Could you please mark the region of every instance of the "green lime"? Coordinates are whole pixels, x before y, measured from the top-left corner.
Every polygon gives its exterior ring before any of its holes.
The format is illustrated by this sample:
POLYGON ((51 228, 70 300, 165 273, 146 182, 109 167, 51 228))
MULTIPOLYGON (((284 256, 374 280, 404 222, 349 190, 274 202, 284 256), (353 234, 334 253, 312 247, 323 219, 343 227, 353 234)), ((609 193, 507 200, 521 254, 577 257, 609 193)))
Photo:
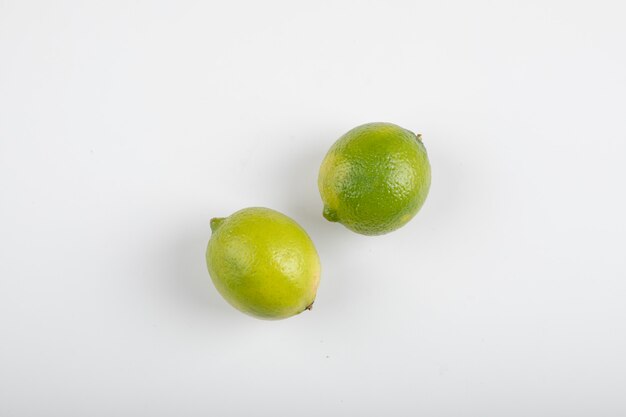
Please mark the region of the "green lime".
POLYGON ((211 228, 213 232, 207 247, 206 258, 209 273, 216 288, 231 305, 245 313, 262 319, 280 319, 289 317, 311 308, 315 299, 320 277, 320 261, 313 243, 303 228, 287 216, 271 209, 254 207, 241 210, 226 218, 215 218, 211 220, 211 228))
POLYGON ((359 126, 346 133, 332 145, 321 165, 318 182, 320 192, 324 205, 323 216, 330 221, 339 222, 353 231, 366 235, 380 235, 396 230, 412 219, 422 206, 428 194, 431 178, 430 166, 426 150, 419 135, 391 123, 372 123, 359 126))

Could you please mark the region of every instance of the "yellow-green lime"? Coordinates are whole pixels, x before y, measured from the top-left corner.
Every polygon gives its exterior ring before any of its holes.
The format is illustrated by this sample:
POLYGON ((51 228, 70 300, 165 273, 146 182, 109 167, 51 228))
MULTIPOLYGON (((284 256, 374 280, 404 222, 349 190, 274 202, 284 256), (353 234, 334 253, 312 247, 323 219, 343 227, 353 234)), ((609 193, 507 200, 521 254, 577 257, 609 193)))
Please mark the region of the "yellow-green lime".
POLYGON ((339 222, 353 231, 366 235, 380 235, 396 230, 412 219, 422 206, 427 196, 431 180, 431 170, 426 150, 419 135, 391 123, 370 123, 356 127, 345 134, 332 145, 321 165, 318 181, 319 190, 324 204, 323 216, 330 221, 339 222))
POLYGON ((244 313, 263 319, 282 319, 298 314, 311 307, 315 299, 320 277, 320 262, 315 246, 303 228, 288 216, 267 208, 254 207, 241 210, 225 218, 215 218, 211 220, 212 235, 209 241, 206 253, 206 259, 209 273, 216 288, 229 303, 244 313))

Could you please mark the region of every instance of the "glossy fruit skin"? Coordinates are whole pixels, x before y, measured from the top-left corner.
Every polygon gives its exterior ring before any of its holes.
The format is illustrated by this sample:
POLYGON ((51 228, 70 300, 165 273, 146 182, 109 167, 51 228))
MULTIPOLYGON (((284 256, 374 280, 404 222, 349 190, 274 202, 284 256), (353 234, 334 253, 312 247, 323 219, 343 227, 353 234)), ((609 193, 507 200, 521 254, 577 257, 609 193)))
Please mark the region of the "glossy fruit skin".
POLYGON ((300 313, 306 309, 310 309, 315 299, 320 277, 320 261, 313 243, 303 228, 288 216, 267 208, 254 207, 241 210, 226 218, 215 218, 211 220, 212 235, 209 241, 206 253, 206 259, 209 273, 216 288, 229 303, 241 311, 255 317, 265 319, 283 319, 300 313))
POLYGON ((332 145, 321 165, 318 181, 318 186, 324 205, 323 214, 326 219, 341 223, 349 229, 364 235, 381 235, 400 228, 413 218, 422 206, 428 194, 431 181, 431 170, 426 150, 421 140, 421 136, 392 123, 370 123, 356 127, 345 134, 332 145))

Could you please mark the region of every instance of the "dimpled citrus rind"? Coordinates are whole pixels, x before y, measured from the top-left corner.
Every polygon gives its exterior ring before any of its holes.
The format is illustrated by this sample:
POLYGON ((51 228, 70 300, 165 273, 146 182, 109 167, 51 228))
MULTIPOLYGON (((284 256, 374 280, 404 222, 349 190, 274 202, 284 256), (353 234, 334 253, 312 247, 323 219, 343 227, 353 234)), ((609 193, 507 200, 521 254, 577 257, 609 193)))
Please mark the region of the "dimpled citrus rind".
POLYGON ((379 235, 391 232, 403 226, 415 216, 424 203, 430 187, 431 173, 427 152, 420 138, 410 131, 390 123, 371 123, 356 127, 345 134, 332 145, 321 165, 318 181, 318 186, 324 205, 324 217, 331 221, 339 222, 351 230, 364 235, 379 235))
POLYGON ((256 207, 241 210, 224 219, 213 219, 211 223, 213 231, 206 252, 206 259, 209 273, 216 288, 229 303, 241 311, 255 317, 266 319, 283 319, 300 313, 311 306, 314 302, 320 277, 320 261, 313 243, 305 231, 292 219, 276 211, 265 208, 256 207))

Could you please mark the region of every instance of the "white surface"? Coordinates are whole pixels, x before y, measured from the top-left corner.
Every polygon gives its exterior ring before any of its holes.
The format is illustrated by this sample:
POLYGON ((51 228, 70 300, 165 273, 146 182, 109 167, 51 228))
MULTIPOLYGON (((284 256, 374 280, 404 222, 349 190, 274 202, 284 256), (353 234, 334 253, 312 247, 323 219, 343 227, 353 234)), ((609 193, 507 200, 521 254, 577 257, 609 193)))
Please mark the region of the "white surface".
POLYGON ((0 1, 0 416, 483 416, 625 416, 626 200, 626 35, 624 2, 539 1, 471 2, 56 2, 0 1), (282 322, 264 322, 243 315, 224 303, 210 282, 203 257, 211 218, 260 204, 291 215, 309 231, 322 257, 323 277, 314 310, 282 322), (316 183, 318 166, 329 146, 348 129, 369 121, 392 121, 422 134, 434 168, 431 193, 421 213, 403 230, 370 239, 323 220, 316 183))

